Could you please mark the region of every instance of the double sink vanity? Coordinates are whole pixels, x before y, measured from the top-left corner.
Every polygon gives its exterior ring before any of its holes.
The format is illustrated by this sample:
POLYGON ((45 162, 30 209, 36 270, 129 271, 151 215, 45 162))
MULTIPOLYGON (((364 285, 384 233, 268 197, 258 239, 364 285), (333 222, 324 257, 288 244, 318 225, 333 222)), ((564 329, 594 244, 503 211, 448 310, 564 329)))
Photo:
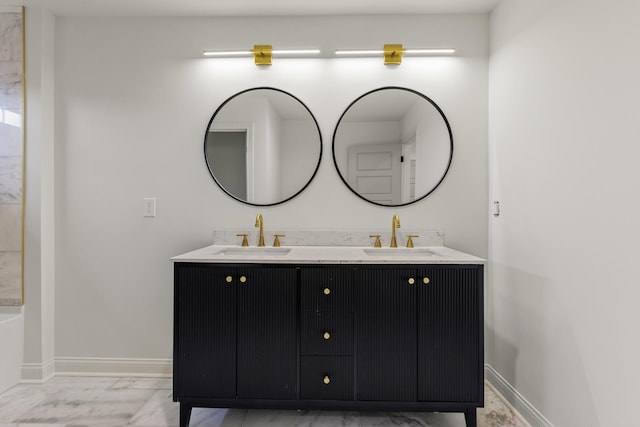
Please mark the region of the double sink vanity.
MULTIPOLYGON (((435 411, 464 413, 467 427, 476 427, 476 409, 483 406, 483 302, 484 260, 446 247, 442 233, 417 230, 413 234, 399 235, 400 218, 393 215, 391 233, 290 230, 265 233, 262 215, 258 213, 254 230, 215 230, 213 245, 174 257, 174 400, 180 403, 180 427, 188 427, 192 407, 373 411, 435 411)), ((377 206, 406 206, 423 200, 442 183, 454 157, 452 130, 442 110, 433 100, 415 90, 399 87, 384 87, 362 94, 345 109, 334 129, 332 149, 337 175, 356 196, 377 206)), ((322 134, 313 114, 298 98, 278 88, 259 87, 238 92, 219 105, 205 130, 204 149, 206 165, 216 185, 235 201, 254 206, 272 206, 290 201, 307 188, 318 170, 323 152, 322 134)))
MULTIPOLYGON (((187 427, 192 407, 291 409, 317 410, 463 412, 468 427, 476 426, 476 409, 483 406, 483 296, 484 260, 440 245, 408 247, 374 247, 370 233, 352 233, 346 239, 343 232, 338 240, 347 241, 352 245, 327 244, 336 238, 318 239, 310 245, 300 244, 305 233, 287 231, 284 243, 296 243, 277 247, 241 246, 235 231, 228 231, 225 241, 172 258, 174 265, 174 400, 180 403, 180 426, 187 427)), ((420 232, 420 241, 443 243, 442 235, 420 232)), ((251 242, 264 241, 254 232, 250 237, 251 242)), ((404 246, 408 238, 399 235, 399 246, 404 246)), ((390 235, 381 238, 388 243, 390 235)))

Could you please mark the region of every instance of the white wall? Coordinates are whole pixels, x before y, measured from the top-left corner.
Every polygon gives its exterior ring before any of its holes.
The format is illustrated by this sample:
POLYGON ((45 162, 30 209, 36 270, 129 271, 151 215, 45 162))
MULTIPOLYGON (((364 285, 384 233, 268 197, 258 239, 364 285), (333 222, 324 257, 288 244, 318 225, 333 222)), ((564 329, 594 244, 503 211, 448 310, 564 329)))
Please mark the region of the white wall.
POLYGON ((58 18, 56 24, 56 357, 170 358, 172 346, 172 256, 210 244, 213 228, 242 227, 252 230, 257 212, 264 213, 266 229, 290 228, 389 229, 393 213, 400 214, 403 229, 431 229, 445 231, 447 246, 485 257, 487 253, 487 147, 488 15, 452 16, 420 16, 281 18, 58 18), (331 148, 333 129, 343 110, 362 93, 387 85, 405 86, 422 92, 439 104, 452 124, 455 148, 452 167, 442 186, 423 202, 403 208, 384 208, 365 203, 344 186, 333 166, 331 148), (203 135, 209 118, 221 102, 242 89, 269 85, 292 93, 308 106, 318 120, 325 148, 318 174, 304 193, 284 205, 257 209, 232 200, 217 187, 209 175, 202 154, 203 135), (250 59, 202 59, 201 50, 245 48, 261 42, 283 47, 369 47, 397 41, 409 46, 455 46, 459 52, 452 58, 407 58, 401 66, 385 67, 380 59, 275 59, 271 68, 256 67, 250 59), (143 218, 143 197, 157 197, 157 218, 143 218))
POLYGON ((492 365, 555 425, 565 427, 637 425, 638 385, 640 381, 640 342, 638 338, 640 289, 636 269, 640 231, 640 201, 639 197, 640 119, 640 55, 639 2, 620 0, 578 0, 544 1, 512 0, 503 2, 491 16, 490 99, 491 198, 501 202, 502 216, 491 219, 490 237, 495 345, 492 365))
MULTIPOLYGON (((268 185, 264 195, 265 199, 256 198, 256 201, 264 204, 270 201, 282 199, 281 175, 280 164, 280 153, 281 149, 280 144, 281 136, 281 120, 277 113, 274 109, 270 102, 267 102, 266 117, 266 140, 264 157, 266 174, 260 176, 268 177, 268 185)), ((257 159, 254 158, 254 166, 257 159)))
POLYGON ((281 174, 282 198, 288 198, 300 191, 302 186, 309 181, 318 164, 318 158, 319 150, 317 136, 315 141, 309 136, 316 136, 318 132, 314 122, 311 120, 285 120, 282 124, 281 144, 279 156, 281 164, 281 174))
POLYGON ((440 114, 431 104, 426 102, 416 102, 403 119, 402 126, 402 141, 405 142, 414 137, 416 142, 416 175, 415 194, 420 195, 428 194, 442 178, 448 164, 451 152, 449 135, 447 127, 440 114), (415 135, 410 135, 407 131, 409 128, 415 135))
POLYGON ((25 232, 24 275, 25 291, 24 324, 25 329, 23 379, 43 379, 53 374, 53 362, 55 355, 55 248, 54 206, 55 202, 54 179, 54 138, 55 48, 55 17, 46 10, 27 8, 25 29, 26 55, 26 130, 25 153, 25 232))

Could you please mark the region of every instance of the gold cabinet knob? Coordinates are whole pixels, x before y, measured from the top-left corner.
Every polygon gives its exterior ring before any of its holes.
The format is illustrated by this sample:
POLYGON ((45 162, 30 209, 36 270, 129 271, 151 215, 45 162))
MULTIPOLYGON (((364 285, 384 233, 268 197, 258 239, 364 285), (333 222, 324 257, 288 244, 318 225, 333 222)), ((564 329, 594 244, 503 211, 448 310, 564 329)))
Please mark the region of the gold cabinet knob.
POLYGON ((430 279, 428 277, 424 277, 423 280, 423 282, 425 285, 430 283, 430 279))
POLYGON ((413 278, 409 278, 408 281, 409 284, 411 285, 415 284, 415 279, 413 278))
POLYGON ((323 335, 323 337, 325 340, 329 340, 330 338, 330 334, 329 332, 325 332, 323 335))
POLYGON ((246 276, 241 276, 240 278, 240 282, 242 283, 246 283, 247 279, 246 276))
POLYGON ((226 276, 225 280, 227 283, 231 283, 233 279, 232 276, 226 276))
POLYGON ((328 287, 326 289, 325 287, 323 291, 324 295, 328 295, 332 292, 331 291, 328 287))
POLYGON ((328 385, 330 383, 330 379, 328 375, 325 375, 323 379, 323 383, 326 385, 328 385))

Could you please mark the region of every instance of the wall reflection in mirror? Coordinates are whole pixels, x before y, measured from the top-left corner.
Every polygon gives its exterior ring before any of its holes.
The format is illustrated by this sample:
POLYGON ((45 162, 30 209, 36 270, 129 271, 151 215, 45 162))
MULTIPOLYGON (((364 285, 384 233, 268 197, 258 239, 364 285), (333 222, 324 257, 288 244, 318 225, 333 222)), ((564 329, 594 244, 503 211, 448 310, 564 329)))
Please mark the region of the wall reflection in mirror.
POLYGON ((452 161, 453 141, 450 126, 441 109, 429 98, 414 90, 398 87, 384 87, 364 94, 349 105, 336 125, 333 138, 333 156, 338 173, 347 186, 360 197, 375 204, 387 206, 399 206, 413 203, 429 195, 443 180, 452 161))
POLYGON ((304 190, 316 174, 322 156, 322 142, 319 127, 312 113, 299 99, 284 91, 272 88, 253 88, 241 92, 229 98, 216 110, 207 127, 204 146, 205 159, 212 177, 225 192, 235 199, 248 204, 263 206, 279 204, 291 199, 304 190))

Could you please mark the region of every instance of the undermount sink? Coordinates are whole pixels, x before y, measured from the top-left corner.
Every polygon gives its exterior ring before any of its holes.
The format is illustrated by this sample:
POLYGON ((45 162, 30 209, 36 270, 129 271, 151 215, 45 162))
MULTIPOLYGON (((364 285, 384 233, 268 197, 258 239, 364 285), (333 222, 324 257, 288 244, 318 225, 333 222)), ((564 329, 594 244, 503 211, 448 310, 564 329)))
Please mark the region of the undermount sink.
POLYGON ((234 256, 283 256, 288 255, 292 248, 270 247, 234 247, 232 248, 226 248, 221 251, 217 253, 217 255, 234 256))
POLYGON ((370 248, 368 249, 363 249, 364 253, 369 256, 380 256, 387 257, 391 256, 414 257, 421 257, 438 255, 430 249, 422 248, 370 248))

